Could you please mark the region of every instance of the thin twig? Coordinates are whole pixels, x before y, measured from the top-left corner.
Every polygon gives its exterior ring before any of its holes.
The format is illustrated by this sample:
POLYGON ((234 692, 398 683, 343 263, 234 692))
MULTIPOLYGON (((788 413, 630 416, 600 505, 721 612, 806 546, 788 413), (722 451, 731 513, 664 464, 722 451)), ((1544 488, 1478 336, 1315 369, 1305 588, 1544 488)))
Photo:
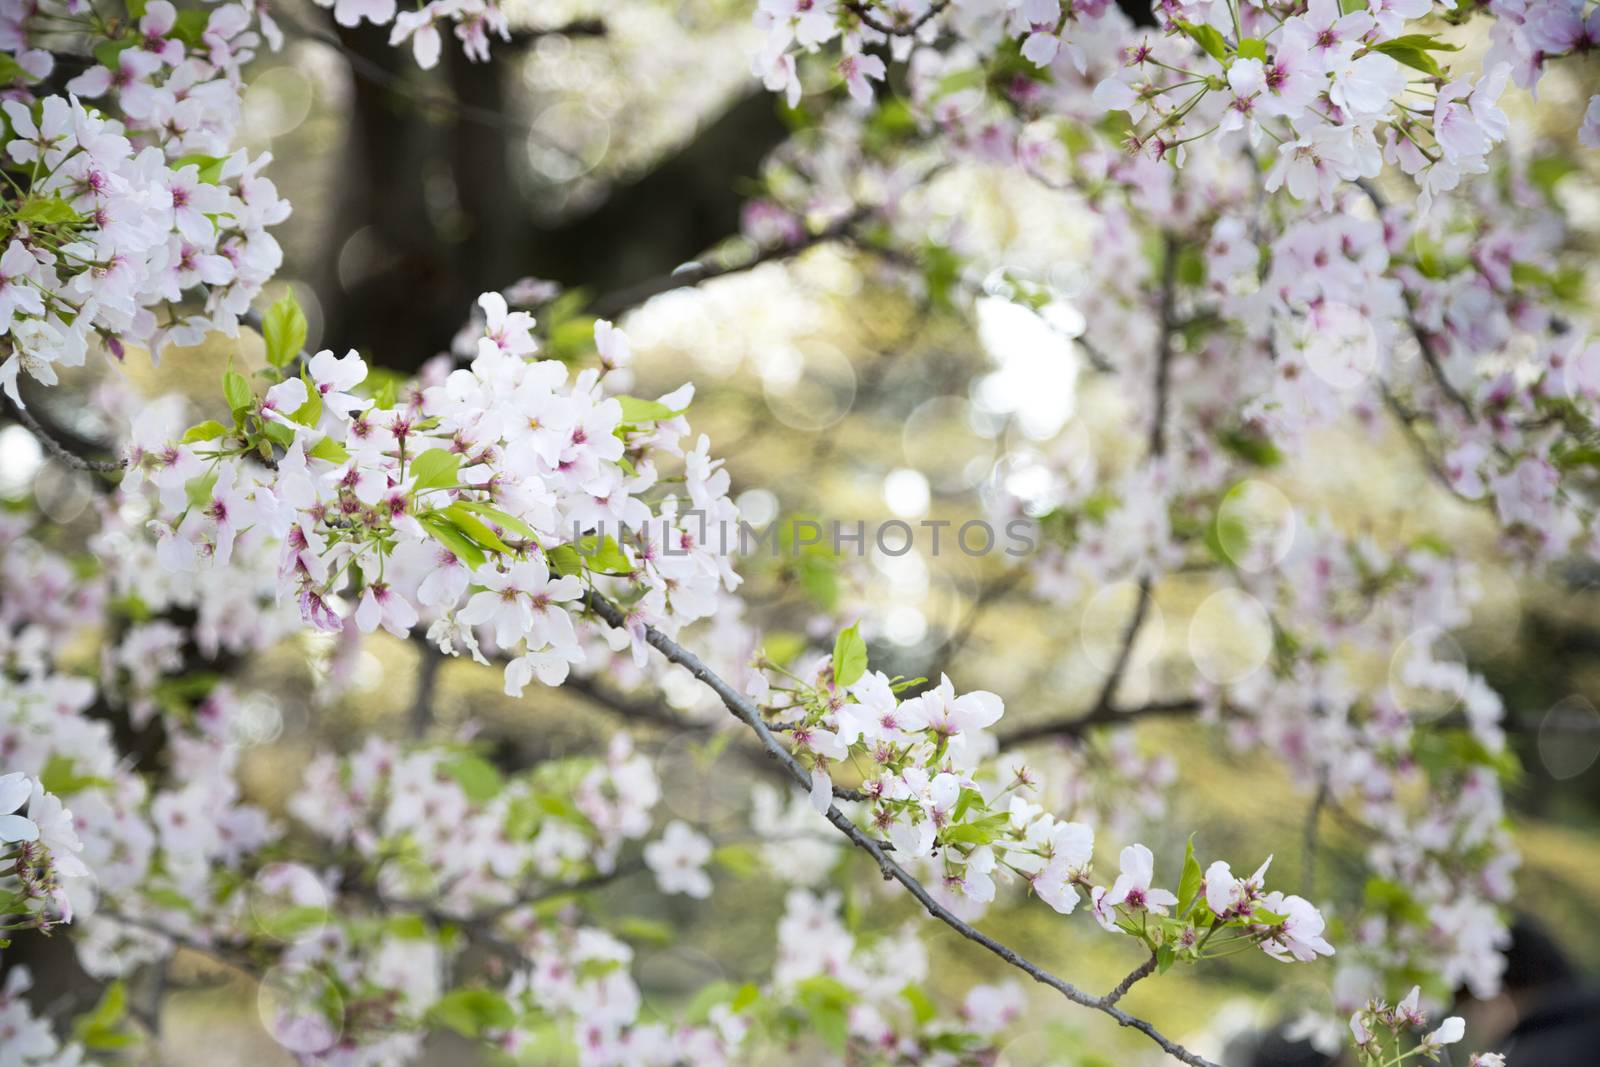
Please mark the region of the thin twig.
POLYGON ((1161 289, 1159 300, 1159 335, 1156 374, 1154 386, 1155 400, 1154 420, 1150 431, 1149 448, 1151 455, 1158 458, 1165 454, 1167 444, 1166 433, 1166 417, 1170 387, 1170 370, 1173 354, 1173 343, 1176 327, 1175 304, 1177 276, 1178 244, 1175 237, 1170 233, 1165 236, 1161 289))
MULTIPOLYGON (((1193 1067, 1218 1067, 1161 1034, 1151 1023, 1119 1010, 1112 1001, 1086 992, 1046 970, 962 920, 938 902, 919 881, 896 862, 875 840, 865 834, 833 804, 824 816, 836 829, 874 860, 885 879, 898 881, 933 918, 1074 1003, 1103 1012, 1123 1026, 1139 1030, 1174 1058, 1193 1067)), ((652 626, 645 626, 645 641, 671 662, 681 666, 719 697, 729 711, 753 731, 768 755, 787 771, 798 787, 809 788, 810 775, 772 733, 757 707, 692 653, 652 626)), ((591 591, 584 598, 587 608, 613 628, 623 628, 626 616, 613 602, 591 591)))
POLYGON ((912 36, 927 23, 940 14, 949 4, 950 0, 938 0, 919 16, 911 20, 899 23, 886 23, 873 14, 866 3, 861 0, 851 0, 844 6, 865 25, 872 29, 890 36, 912 36))
POLYGON ((1313 897, 1315 890, 1316 862, 1319 843, 1320 817, 1330 798, 1330 786, 1327 773, 1323 772, 1319 779, 1318 788, 1308 808, 1303 837, 1302 881, 1301 895, 1307 898, 1313 897))
POLYGON ((1157 955, 1152 954, 1146 961, 1133 971, 1128 974, 1122 981, 1102 998, 1108 1004, 1114 1004, 1124 996, 1137 982, 1154 973, 1158 963, 1157 955))
MULTIPOLYGON (((572 676, 563 684, 563 688, 575 692, 596 705, 631 721, 645 722, 682 732, 713 733, 717 727, 710 723, 681 716, 658 702, 625 697, 589 678, 572 676)), ((730 748, 756 766, 782 774, 782 769, 774 767, 759 748, 735 741, 730 748)), ((868 798, 861 791, 835 785, 832 790, 836 799, 859 802, 868 798)))
POLYGON ((1147 573, 1141 577, 1138 584, 1137 601, 1134 611, 1124 630, 1116 658, 1103 683, 1097 698, 1089 714, 1099 714, 1112 706, 1118 689, 1131 659, 1132 651, 1147 615, 1152 598, 1152 580, 1147 573))
POLYGON ((789 244, 772 246, 756 254, 753 258, 735 265, 721 266, 695 263, 668 274, 649 279, 618 291, 598 298, 591 303, 590 311, 601 318, 613 318, 661 293, 694 286, 727 275, 749 271, 762 264, 790 259, 818 245, 846 237, 866 213, 865 208, 853 212, 815 233, 789 244))
MULTIPOLYGON (((1413 315, 1408 312, 1407 322, 1424 360, 1441 391, 1465 414, 1469 421, 1476 421, 1476 413, 1471 403, 1448 379, 1432 336, 1427 333, 1413 315)), ((1388 206, 1386 198, 1370 179, 1357 179, 1355 183, 1373 204, 1380 215, 1388 206)))
MULTIPOLYGON (((526 134, 538 132, 529 123, 512 118, 499 111, 463 103, 454 97, 419 88, 407 77, 394 72, 348 45, 335 33, 305 24, 279 7, 274 7, 274 17, 303 37, 337 50, 347 62, 356 76, 399 97, 417 104, 437 107, 465 121, 490 128, 526 134)), ((514 31, 512 44, 526 44, 545 36, 603 36, 607 32, 604 23, 597 19, 583 19, 565 26, 546 30, 514 31)))
POLYGON ((425 735, 433 719, 433 707, 439 674, 444 657, 433 642, 420 642, 420 658, 416 687, 408 718, 410 733, 413 738, 420 738, 425 735))
POLYGON ((120 471, 126 467, 126 460, 100 460, 87 457, 74 451, 56 437, 26 408, 6 397, 0 397, 8 414, 32 434, 50 456, 59 462, 79 470, 110 473, 120 471))
POLYGON ((1024 724, 1014 729, 998 731, 996 737, 1001 748, 1011 748, 1047 738, 1077 738, 1094 727, 1118 725, 1144 718, 1174 718, 1193 714, 1202 709, 1200 701, 1193 698, 1181 698, 1173 700, 1154 702, 1125 709, 1110 705, 1104 705, 1083 714, 1064 720, 1049 720, 1038 723, 1024 724))

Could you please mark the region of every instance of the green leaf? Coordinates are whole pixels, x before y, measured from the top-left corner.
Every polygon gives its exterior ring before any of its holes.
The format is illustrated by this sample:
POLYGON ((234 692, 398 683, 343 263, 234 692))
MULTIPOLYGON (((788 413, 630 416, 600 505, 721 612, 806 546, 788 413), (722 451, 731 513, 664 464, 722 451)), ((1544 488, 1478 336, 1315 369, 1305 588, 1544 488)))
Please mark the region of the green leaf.
POLYGON ((1194 835, 1191 834, 1187 844, 1186 854, 1178 891, 1178 903, 1180 914, 1185 914, 1202 889, 1204 876, 1196 856, 1194 846, 1194 835))
POLYGON ((123 51, 135 46, 136 41, 132 36, 113 41, 104 41, 94 47, 93 52, 95 59, 102 65, 116 72, 120 66, 120 56, 123 51))
POLYGON ((935 87, 930 98, 930 103, 936 102, 946 96, 972 89, 982 89, 986 83, 986 71, 980 66, 973 66, 955 72, 943 77, 935 87))
POLYGON ((213 497, 213 491, 218 478, 217 472, 213 470, 208 473, 188 480, 185 484, 186 501, 189 507, 196 508, 203 508, 211 504, 213 497))
POLYGON ((309 457, 337 464, 341 464, 349 460, 350 456, 348 451, 342 444, 330 437, 325 437, 307 452, 309 457))
POLYGON ((80 216, 67 201, 58 195, 48 196, 29 196, 15 212, 15 216, 19 221, 43 225, 51 225, 75 222, 79 221, 80 216))
POLYGON ((510 555, 515 553, 488 525, 467 510, 453 504, 443 510, 442 514, 464 534, 477 544, 493 552, 510 555))
POLYGON ((1568 157, 1559 155, 1545 155, 1532 160, 1528 165, 1527 171, 1529 179, 1549 197, 1554 197, 1555 186, 1565 177, 1579 169, 1577 163, 1568 157))
POLYGON ((440 764, 440 769, 457 783, 469 800, 476 804, 486 804, 499 794, 503 787, 503 778, 499 770, 483 758, 469 753, 448 760, 440 764))
POLYGON ((708 1018, 713 1008, 721 1004, 728 1003, 739 991, 729 982, 724 979, 707 983, 700 988, 688 1005, 681 1013, 681 1017, 685 1022, 704 1023, 708 1018))
POLYGON ((121 1031, 127 1012, 126 986, 120 979, 108 985, 94 1009, 78 1017, 73 1024, 74 1036, 87 1047, 101 1051, 110 1051, 127 1047, 135 1041, 134 1035, 121 1031))
POLYGON ((453 507, 467 510, 481 516, 510 533, 537 543, 539 539, 536 531, 524 521, 500 509, 481 501, 458 501, 453 507))
POLYGON ((295 437, 294 430, 283 423, 273 420, 263 422, 261 434, 270 441, 286 449, 293 445, 295 437))
POLYGON ((263 316, 262 334, 267 350, 267 359, 271 365, 280 369, 288 365, 303 349, 307 336, 307 321, 292 289, 286 295, 272 304, 263 316))
POLYGON ((144 896, 152 903, 171 910, 188 913, 192 913, 194 909, 189 897, 169 887, 158 886, 144 890, 144 896))
POLYGON ((207 9, 183 9, 178 11, 177 17, 169 35, 182 41, 192 49, 197 48, 202 42, 202 37, 209 21, 210 13, 207 9))
POLYGON ((993 843, 1004 833, 1009 823, 1009 815, 1001 812, 970 822, 945 828, 939 835, 940 839, 948 844, 961 844, 984 845, 993 843))
POLYGON ((760 998, 760 990, 754 983, 745 983, 737 992, 733 999, 729 1002, 731 1010, 737 1013, 745 1011, 754 1006, 760 998))
POLYGON ((322 395, 315 382, 311 381, 308 372, 303 376, 307 390, 307 399, 297 410, 290 414, 291 420, 301 425, 314 428, 321 421, 324 405, 322 395))
POLYGON ((813 1030, 831 1047, 838 1051, 843 1051, 847 1040, 847 1010, 855 998, 853 992, 836 979, 821 974, 804 980, 796 986, 797 998, 808 1014, 813 1030))
POLYGON ((78 775, 74 758, 56 752, 49 759, 39 775, 40 783, 46 791, 65 798, 85 789, 109 786, 111 782, 101 777, 78 775))
POLYGON ((220 182, 226 158, 200 154, 190 154, 179 158, 171 163, 171 169, 177 171, 191 165, 197 168, 199 181, 214 185, 220 182))
POLYGON ((1379 52, 1390 56, 1399 62, 1433 76, 1442 76, 1441 68, 1430 52, 1435 51, 1459 51, 1459 46, 1442 42, 1432 35, 1408 34, 1371 45, 1369 50, 1379 52))
POLYGON ((845 689, 860 679, 866 672, 868 660, 866 643, 859 634, 859 621, 839 633, 835 642, 832 661, 836 685, 845 689))
POLYGON ((908 984, 901 990, 901 995, 911 1007, 915 1019, 919 1026, 925 1026, 934 1020, 938 1015, 937 1007, 922 989, 914 984, 908 984))
POLYGON ((726 844, 716 848, 712 855, 712 862, 738 877, 749 877, 761 871, 761 862, 752 847, 738 844, 726 844))
POLYGON ((1408 34, 1393 38, 1372 47, 1376 50, 1382 51, 1385 45, 1392 46, 1398 46, 1430 51, 1460 51, 1462 46, 1441 41, 1436 35, 1428 34, 1408 34))
POLYGON ((590 534, 581 538, 571 546, 576 554, 582 561, 582 566, 593 573, 621 576, 633 574, 633 566, 615 539, 608 535, 602 539, 590 534))
POLYGON ((1179 250, 1176 268, 1177 278, 1185 286, 1198 287, 1204 283, 1206 275, 1206 266, 1200 249, 1197 245, 1186 244, 1179 250))
POLYGON ((452 990, 439 999, 429 1011, 429 1016, 435 1023, 449 1028, 466 1037, 477 1037, 486 1029, 508 1029, 515 1024, 516 1016, 504 996, 491 990, 479 988, 461 988, 452 990))
POLYGON ((414 491, 419 493, 428 490, 454 486, 458 481, 460 455, 438 448, 425 451, 411 461, 409 470, 414 482, 414 491))
POLYGON ((1429 54, 1419 49, 1395 46, 1393 42, 1385 42, 1376 48, 1391 57, 1400 63, 1434 77, 1442 77, 1442 71, 1436 60, 1429 54))
POLYGON ((1277 466, 1283 459, 1283 454, 1269 439, 1239 428, 1233 428, 1218 433, 1218 441, 1225 448, 1239 458, 1255 465, 1265 467, 1277 466))
POLYGON ((254 407, 255 397, 247 379, 241 374, 230 367, 223 376, 223 387, 224 397, 231 411, 237 414, 243 411, 247 411, 254 407))
POLYGON ((613 929, 625 939, 659 945, 670 945, 675 937, 674 927, 669 923, 640 916, 626 916, 616 920, 611 924, 613 929))
POLYGON ((551 571, 560 576, 577 576, 583 573, 583 563, 575 548, 570 545, 560 545, 548 551, 546 557, 551 571))
POLYGON ((2 54, 0 58, 0 85, 10 86, 20 82, 30 83, 34 80, 21 66, 14 57, 9 54, 2 54))
POLYGON ((645 400, 630 396, 613 397, 621 403, 623 414, 622 422, 626 424, 639 424, 671 418, 681 414, 687 409, 675 410, 657 401, 645 400))
POLYGON ((1268 54, 1265 40, 1254 38, 1246 38, 1239 43, 1238 54, 1240 58, 1253 59, 1265 62, 1268 54))
POLYGON ((1165 974, 1172 966, 1176 958, 1176 947, 1170 942, 1161 944, 1156 953, 1157 963, 1157 974, 1165 974))
POLYGON ((1201 48, 1218 61, 1223 60, 1226 54, 1226 44, 1221 34, 1214 28, 1208 25, 1199 25, 1180 20, 1176 24, 1181 31, 1195 41, 1201 48))
POLYGON ((181 439, 179 443, 192 443, 217 439, 224 436, 229 432, 227 427, 214 420, 208 420, 188 429, 181 439))
POLYGON ((329 921, 330 913, 325 905, 310 904, 279 907, 257 907, 255 916, 263 932, 274 938, 287 941, 296 939, 308 932, 319 929, 329 921))
POLYGON ((959 793, 958 802, 950 817, 951 823, 961 823, 973 804, 982 802, 982 795, 976 789, 964 788, 959 793))
POLYGON ((453 525, 447 520, 437 515, 429 514, 418 517, 418 522, 433 538, 441 543, 469 567, 476 568, 483 565, 487 558, 483 550, 467 538, 453 525))

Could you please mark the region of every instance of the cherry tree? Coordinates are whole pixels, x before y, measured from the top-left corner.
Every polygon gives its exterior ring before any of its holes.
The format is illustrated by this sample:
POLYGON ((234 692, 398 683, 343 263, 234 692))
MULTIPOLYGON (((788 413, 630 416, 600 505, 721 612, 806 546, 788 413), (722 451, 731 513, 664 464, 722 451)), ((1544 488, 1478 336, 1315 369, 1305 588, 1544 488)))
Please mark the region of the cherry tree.
MULTIPOLYGON (((746 1062, 800 1040, 841 1062, 992 1063, 1023 1013, 1029 978, 1067 1015, 1098 1016, 1142 1034, 1155 1060, 1213 1061, 1122 1001, 1135 985, 1247 951, 1311 975, 1327 992, 1296 1030, 1373 1065, 1435 1059, 1465 1036, 1460 1019, 1436 1017, 1456 990, 1496 990, 1517 855, 1500 788, 1511 769, 1499 696, 1440 641, 1472 618, 1473 562, 1440 538, 1385 539, 1327 516, 1286 529, 1251 500, 1260 472, 1326 447, 1325 427, 1394 425, 1441 488, 1492 517, 1505 564, 1536 571, 1593 555, 1599 342, 1591 341, 1550 150, 1520 140, 1499 101, 1594 46, 1600 14, 1592 4, 1176 0, 1138 20, 1106 0, 759 0, 749 67, 803 131, 772 154, 745 212, 745 258, 707 261, 607 298, 510 277, 463 312, 457 344, 403 381, 352 351, 305 351, 310 325, 293 294, 270 298, 289 203, 238 137, 256 57, 286 33, 265 4, 37 0, 3 5, 4 195, 0 211, 0 381, 9 418, 99 489, 87 541, 76 545, 41 507, 0 514, 0 914, 16 948, 64 937, 100 998, 66 1025, 28 1000, 29 968, 10 966, 0 998, 0 1034, 26 1065, 117 1057, 155 1028, 173 956, 196 953, 257 980, 268 1031, 305 1063, 407 1063, 435 1030, 534 1059, 557 1048, 586 1065, 746 1062), (844 615, 783 650, 739 594, 760 553, 714 441, 695 430, 695 382, 636 397, 626 314, 647 300, 828 244, 850 248, 906 290, 984 324, 1002 316, 1063 340, 1118 398, 1119 452, 1092 456, 1056 437, 994 474, 984 529, 1021 522, 1035 551, 1010 565, 1004 587, 1052 608, 1123 589, 1128 613, 1086 707, 1008 716, 1003 685, 940 661, 918 678, 883 669, 877 617, 844 615), (707 986, 674 1016, 642 1002, 628 929, 586 905, 591 893, 643 870, 660 892, 720 906, 719 841, 666 811, 654 763, 621 731, 602 752, 504 770, 464 741, 366 741, 313 753, 281 813, 250 802, 234 742, 249 706, 244 663, 318 634, 345 663, 382 630, 424 650, 423 691, 442 657, 476 660, 518 697, 565 686, 642 723, 670 720, 746 757, 755 864, 788 887, 769 977, 707 986), (1307 828, 1297 884, 1276 856, 1212 854, 1205 825, 1183 826, 1170 850, 1172 754, 1141 752, 1125 727, 1146 718, 1182 717, 1282 764, 1306 787, 1307 828), (1018 175, 1092 219, 1092 277, 1011 270, 925 196, 940 176, 961 168, 1018 175), (1190 673, 1147 702, 1127 697, 1129 667, 1164 583, 1208 582, 1202 613, 1244 634, 1259 654, 1198 647, 1190 673), (1127 977, 1098 993, 983 929, 995 905, 1040 908, 1113 939, 1127 956, 1127 977), (122 374, 223 337, 240 352, 202 393, 143 397, 122 374), (1366 892, 1353 900, 1319 896, 1312 865, 1318 825, 1336 816, 1361 830, 1366 892), (851 928, 838 883, 902 893, 926 918, 875 941, 851 928), (928 929, 954 931, 996 978, 951 1000, 929 980, 928 929), (99 440, 53 425, 41 397, 85 363, 106 361, 92 392, 99 440)), ((487 0, 336 0, 336 25, 378 24, 426 70, 451 48, 484 63, 513 35, 507 12, 487 0)), ((1575 140, 1600 143, 1596 96, 1575 140)))

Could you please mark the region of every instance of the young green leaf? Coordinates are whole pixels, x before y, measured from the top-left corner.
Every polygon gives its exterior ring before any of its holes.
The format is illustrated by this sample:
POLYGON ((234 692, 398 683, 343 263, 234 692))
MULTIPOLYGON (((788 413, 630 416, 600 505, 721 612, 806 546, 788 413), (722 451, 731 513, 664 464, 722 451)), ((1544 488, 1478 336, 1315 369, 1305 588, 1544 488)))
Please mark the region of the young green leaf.
POLYGON ((836 684, 842 689, 852 685, 866 673, 868 659, 866 645, 859 633, 859 623, 855 623, 841 632, 836 639, 833 654, 833 667, 836 684))
POLYGON ((622 407, 624 424, 639 424, 671 418, 683 413, 657 401, 646 400, 630 396, 616 396, 622 407))
POLYGON ((1200 24, 1199 25, 1179 20, 1177 24, 1181 31, 1191 38, 1207 53, 1219 61, 1224 59, 1226 52, 1226 45, 1223 37, 1216 29, 1208 25, 1200 24))
POLYGON ((223 387, 224 397, 231 411, 237 415, 254 407, 255 398, 247 379, 241 374, 230 367, 225 373, 223 379, 223 387))
POLYGON ((493 552, 504 554, 513 554, 513 550, 485 523, 470 512, 456 505, 452 505, 441 512, 446 518, 475 543, 493 552))
POLYGON ((418 517, 418 522, 428 534, 447 548, 465 564, 473 569, 481 566, 487 558, 483 550, 464 535, 448 520, 437 514, 426 514, 418 517))
POLYGON ((332 463, 341 464, 349 460, 350 456, 348 451, 342 444, 330 437, 325 437, 308 451, 307 456, 332 463))
POLYGON ((217 472, 213 470, 205 474, 188 480, 185 484, 186 501, 190 508, 203 508, 211 504, 213 491, 218 478, 217 472))
POLYGON ((503 995, 487 989, 477 988, 459 988, 446 993, 429 1010, 430 1017, 439 1024, 455 1031, 465 1037, 474 1038, 489 1029, 507 1029, 515 1024, 516 1016, 503 995))
POLYGON ((539 539, 536 531, 524 521, 504 511, 482 501, 458 501, 455 506, 470 511, 483 517, 490 522, 517 536, 537 543, 539 539))
POLYGON ((263 316, 262 334, 267 350, 267 357, 270 364, 280 369, 288 365, 303 349, 308 333, 307 321, 292 289, 286 295, 271 305, 263 316))
POLYGON ((409 471, 414 481, 414 491, 419 492, 453 486, 457 483, 460 458, 458 454, 442 449, 429 449, 411 460, 409 471))
POLYGON ((1179 914, 1185 914, 1202 889, 1204 876, 1196 856, 1194 846, 1194 837, 1192 833, 1187 843, 1186 854, 1178 891, 1178 900, 1179 914))
POLYGON ((228 429, 220 423, 214 420, 208 420, 188 429, 181 439, 179 443, 192 443, 217 439, 224 436, 228 433, 228 429))

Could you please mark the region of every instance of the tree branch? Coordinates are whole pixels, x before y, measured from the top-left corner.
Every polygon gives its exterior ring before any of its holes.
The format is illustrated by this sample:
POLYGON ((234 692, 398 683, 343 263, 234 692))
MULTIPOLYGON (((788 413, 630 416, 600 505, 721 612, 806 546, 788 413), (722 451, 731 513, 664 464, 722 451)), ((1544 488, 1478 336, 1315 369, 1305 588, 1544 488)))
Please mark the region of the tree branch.
POLYGON ((29 410, 4 396, 0 396, 0 400, 9 416, 29 431, 51 457, 67 466, 80 470, 109 473, 124 470, 127 460, 99 460, 80 454, 61 440, 29 410))
POLYGON ((1109 705, 1099 706, 1084 714, 1065 720, 1048 720, 1044 722, 1022 725, 1014 729, 999 731, 996 735, 1001 748, 1013 747, 1052 737, 1077 738, 1094 727, 1124 724, 1138 719, 1183 717, 1197 712, 1201 709, 1201 702, 1194 698, 1180 698, 1174 700, 1155 702, 1124 709, 1109 705))
MULTIPOLYGON (((1447 378, 1439 354, 1431 336, 1425 331, 1408 310, 1407 322, 1424 360, 1441 391, 1465 414, 1469 421, 1476 421, 1476 414, 1471 403, 1447 378)), ((1371 202, 1380 214, 1388 207, 1387 199, 1370 179, 1358 179, 1355 183, 1371 202)))
POLYGON ((749 271, 765 263, 788 260, 818 245, 845 237, 865 214, 865 210, 857 210, 819 231, 791 244, 779 245, 762 250, 753 258, 740 264, 719 266, 696 263, 662 276, 652 278, 596 299, 591 304, 590 311, 598 317, 613 318, 661 293, 694 286, 723 276, 749 271))
POLYGON ((852 0, 843 5, 865 25, 872 29, 890 36, 912 36, 927 23, 939 15, 949 4, 950 0, 936 0, 925 12, 913 19, 905 20, 903 13, 898 13, 902 21, 891 23, 884 22, 872 13, 867 4, 861 0, 852 0))
POLYGON ((1120 983, 1102 998, 1107 1004, 1113 1004, 1122 998, 1134 984, 1153 973, 1159 961, 1153 953, 1146 961, 1133 971, 1128 974, 1120 983))
MULTIPOLYGON (((1111 1000, 1082 991, 963 921, 934 899, 920 882, 890 857, 880 844, 865 834, 833 804, 824 816, 836 829, 875 861, 885 879, 898 881, 934 918, 1038 982, 1052 988, 1072 1002, 1102 1012, 1123 1026, 1139 1030, 1174 1058, 1193 1067, 1218 1067, 1163 1035, 1149 1022, 1120 1011, 1111 1000)), ((772 733, 755 704, 705 665, 696 655, 648 624, 645 628, 645 641, 671 662, 683 667, 719 697, 728 710, 753 731, 764 749, 803 790, 810 787, 810 775, 772 733)), ((584 601, 588 609, 613 628, 623 628, 626 616, 615 604, 597 593, 589 592, 584 601)))
MULTIPOLYGON (((629 698, 599 685, 592 679, 573 675, 561 687, 572 690, 597 705, 626 719, 649 723, 682 732, 711 733, 715 728, 708 723, 682 716, 654 701, 629 698)), ((783 775, 782 768, 774 766, 760 749, 735 741, 731 748, 755 766, 783 775)), ((851 801, 863 801, 867 796, 858 790, 834 785, 833 791, 834 798, 851 801)))

